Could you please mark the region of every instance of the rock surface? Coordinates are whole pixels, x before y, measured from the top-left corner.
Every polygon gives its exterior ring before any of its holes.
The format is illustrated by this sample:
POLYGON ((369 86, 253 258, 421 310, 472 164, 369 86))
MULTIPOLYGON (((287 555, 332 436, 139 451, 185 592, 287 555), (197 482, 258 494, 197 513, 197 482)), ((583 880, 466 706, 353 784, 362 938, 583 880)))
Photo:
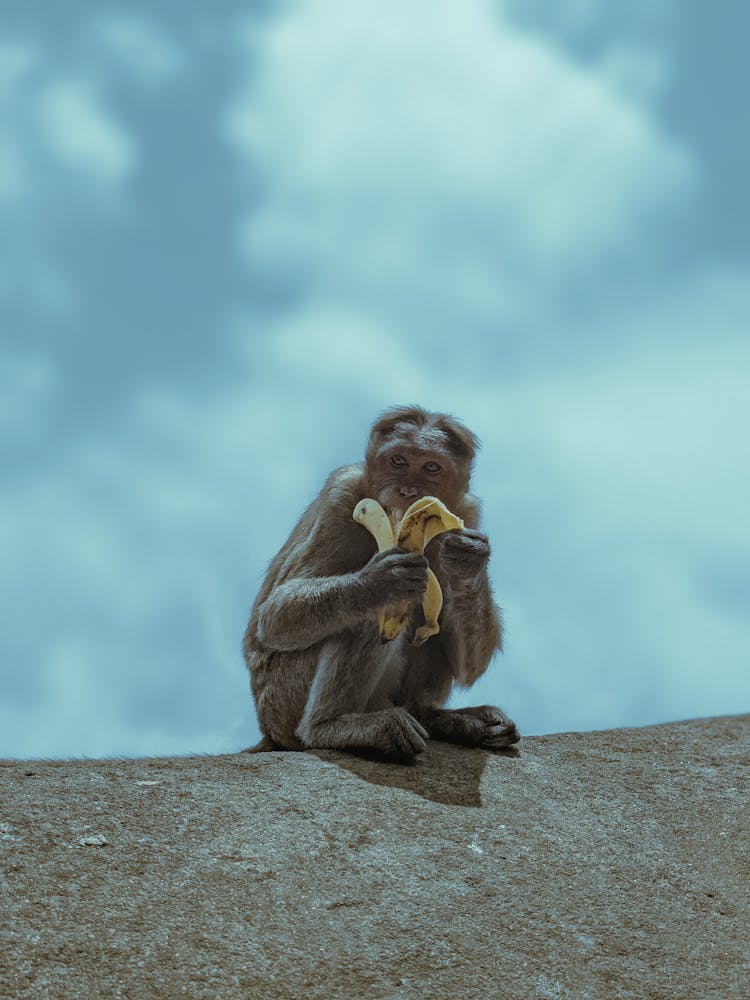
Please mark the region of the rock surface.
POLYGON ((239 755, 118 761, 2 762, 0 769, 0 997, 259 998, 654 998, 744 997, 750 995, 750 849, 749 826, 750 715, 635 729, 526 738, 517 757, 432 743, 416 766, 389 765, 339 753, 239 755))

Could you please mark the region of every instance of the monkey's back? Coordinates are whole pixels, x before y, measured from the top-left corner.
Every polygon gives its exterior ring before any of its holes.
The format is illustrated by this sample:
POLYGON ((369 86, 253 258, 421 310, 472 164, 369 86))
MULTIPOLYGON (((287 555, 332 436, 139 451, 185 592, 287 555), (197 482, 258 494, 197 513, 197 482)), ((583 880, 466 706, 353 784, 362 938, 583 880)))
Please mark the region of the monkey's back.
POLYGON ((270 648, 262 642, 258 627, 260 609, 275 589, 288 580, 341 575, 362 567, 376 550, 371 536, 352 519, 352 511, 363 495, 363 465, 359 463, 340 467, 332 472, 318 495, 303 512, 286 541, 271 562, 253 606, 243 641, 243 654, 251 676, 251 686, 259 718, 277 717, 281 723, 289 721, 286 745, 294 745, 294 722, 301 717, 316 670, 322 642, 317 640, 302 648, 283 650, 270 648))
MULTIPOLYGON (((335 576, 350 572, 363 566, 375 551, 374 539, 351 518, 354 508, 363 495, 363 469, 362 462, 339 467, 331 473, 317 497, 305 509, 285 542, 270 564, 252 608, 243 643, 243 650, 247 664, 252 673, 262 668, 264 659, 273 660, 274 651, 264 646, 258 635, 259 611, 274 589, 290 579, 335 576)), ((312 656, 321 643, 309 646, 312 656)))

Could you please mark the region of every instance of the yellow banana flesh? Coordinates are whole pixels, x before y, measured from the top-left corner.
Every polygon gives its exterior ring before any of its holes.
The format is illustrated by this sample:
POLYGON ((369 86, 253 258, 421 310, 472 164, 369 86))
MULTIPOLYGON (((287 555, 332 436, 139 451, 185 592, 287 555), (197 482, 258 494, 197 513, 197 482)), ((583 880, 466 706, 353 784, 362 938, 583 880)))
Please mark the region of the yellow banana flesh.
MULTIPOLYGON (((356 506, 353 512, 353 519, 364 526, 373 535, 378 547, 378 551, 383 551, 394 546, 396 542, 393 528, 387 514, 378 501, 370 498, 364 498, 356 506)), ((393 639, 399 634, 400 628, 394 631, 395 619, 386 619, 386 610, 381 610, 378 614, 378 624, 381 635, 387 639, 393 639)))
MULTIPOLYGON (((437 497, 425 497, 416 501, 407 509, 398 525, 393 529, 384 508, 375 500, 366 497, 356 505, 352 518, 370 531, 382 551, 397 544, 408 551, 423 553, 425 547, 437 534, 465 526, 463 520, 450 512, 437 497)), ((420 645, 439 631, 438 617, 442 608, 443 598, 439 582, 432 570, 428 569, 427 586, 422 603, 425 622, 415 631, 414 645, 420 645)), ((396 638, 408 623, 411 613, 411 605, 406 602, 397 607, 379 613, 378 621, 381 634, 386 641, 396 638)))

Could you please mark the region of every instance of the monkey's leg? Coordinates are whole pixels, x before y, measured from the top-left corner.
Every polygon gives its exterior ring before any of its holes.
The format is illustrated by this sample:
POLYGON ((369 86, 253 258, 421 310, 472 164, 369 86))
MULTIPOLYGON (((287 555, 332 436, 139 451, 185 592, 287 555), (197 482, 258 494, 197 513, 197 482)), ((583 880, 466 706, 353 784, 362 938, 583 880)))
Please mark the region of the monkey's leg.
POLYGON ((427 731, 403 707, 390 707, 367 712, 367 704, 379 701, 377 687, 384 683, 388 673, 389 659, 398 653, 382 644, 376 630, 368 627, 366 631, 358 630, 344 634, 326 643, 321 652, 316 672, 302 719, 297 729, 297 736, 307 748, 371 751, 402 761, 408 761, 426 748, 427 731))
POLYGON ((431 738, 466 745, 495 750, 505 749, 520 741, 520 734, 514 722, 498 708, 491 706, 457 709, 445 709, 425 706, 412 709, 413 714, 428 729, 431 738))
POLYGON ((398 703, 406 706, 411 714, 426 728, 433 739, 490 749, 504 749, 520 741, 520 735, 514 723, 499 708, 488 706, 460 709, 446 709, 442 706, 449 696, 454 680, 449 660, 438 636, 434 636, 423 646, 410 649, 408 666, 404 672, 401 691, 398 703))

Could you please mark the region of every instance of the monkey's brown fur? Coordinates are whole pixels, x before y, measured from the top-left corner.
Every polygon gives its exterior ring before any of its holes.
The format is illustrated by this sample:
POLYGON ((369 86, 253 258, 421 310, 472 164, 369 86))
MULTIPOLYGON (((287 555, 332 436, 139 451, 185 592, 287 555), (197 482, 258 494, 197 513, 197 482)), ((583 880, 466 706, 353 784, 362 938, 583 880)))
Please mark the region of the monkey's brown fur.
POLYGON ((487 574, 489 543, 479 528, 479 501, 467 491, 478 439, 456 419, 413 406, 390 409, 373 426, 364 462, 335 469, 271 563, 250 617, 243 644, 263 739, 256 749, 330 748, 369 752, 407 761, 423 750, 428 737, 501 750, 520 739, 514 723, 499 709, 489 706, 456 710, 443 709, 454 682, 468 686, 484 673, 494 652, 501 647, 501 624, 487 574), (465 522, 465 528, 440 535, 430 543, 425 556, 407 553, 397 547, 378 553, 369 531, 352 520, 353 507, 364 497, 377 498, 394 520, 414 501, 423 495, 436 495, 465 522), (376 624, 377 611, 405 599, 414 602, 411 633, 419 620, 429 565, 439 578, 444 598, 439 632, 420 647, 410 646, 408 631, 389 643, 383 643, 376 624))

